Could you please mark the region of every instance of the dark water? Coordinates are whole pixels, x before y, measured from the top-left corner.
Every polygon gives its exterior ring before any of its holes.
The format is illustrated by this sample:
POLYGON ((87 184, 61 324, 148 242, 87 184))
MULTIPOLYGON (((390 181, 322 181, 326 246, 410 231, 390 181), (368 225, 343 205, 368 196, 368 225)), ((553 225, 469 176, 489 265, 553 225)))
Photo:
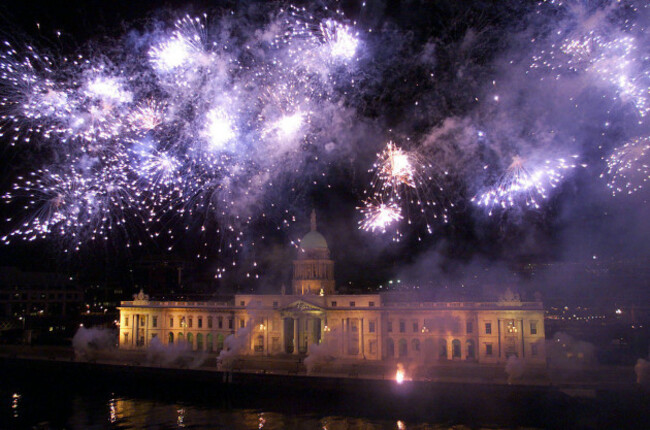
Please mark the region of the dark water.
POLYGON ((21 429, 26 428, 49 429, 197 429, 265 429, 269 430, 294 429, 349 430, 398 429, 466 429, 470 426, 450 423, 413 422, 397 419, 379 419, 357 416, 339 416, 313 412, 305 413, 296 408, 296 412, 289 412, 290 406, 284 405, 285 412, 281 412, 252 408, 235 407, 224 402, 206 403, 172 402, 155 398, 129 398, 107 393, 72 392, 68 390, 59 391, 54 387, 44 386, 36 391, 22 391, 0 390, 0 400, 1 408, 0 421, 2 429, 21 429))
POLYGON ((573 397, 555 389, 547 389, 468 385, 444 385, 410 386, 354 384, 352 392, 343 388, 330 390, 296 379, 287 379, 288 383, 269 379, 237 386, 219 383, 217 379, 186 371, 150 374, 146 371, 127 367, 111 371, 95 366, 8 360, 0 363, 0 429, 167 429, 178 428, 201 429, 306 429, 332 430, 415 429, 462 429, 603 428, 610 429, 631 428, 650 429, 650 394, 640 390, 598 393, 593 397, 573 397))

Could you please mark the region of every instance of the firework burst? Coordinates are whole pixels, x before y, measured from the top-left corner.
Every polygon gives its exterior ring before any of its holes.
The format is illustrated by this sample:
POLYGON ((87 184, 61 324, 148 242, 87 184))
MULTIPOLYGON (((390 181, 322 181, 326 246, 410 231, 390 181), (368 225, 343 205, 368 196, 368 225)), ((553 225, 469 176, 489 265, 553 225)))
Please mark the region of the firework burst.
POLYGON ((650 178, 650 138, 646 137, 639 137, 631 140, 620 147, 615 149, 607 159, 607 170, 600 177, 608 179, 607 185, 613 195, 622 194, 632 194, 642 189, 650 178))
POLYGON ((408 224, 412 224, 419 218, 423 218, 427 233, 432 233, 432 220, 440 220, 444 223, 448 222, 448 209, 442 202, 444 190, 437 182, 436 175, 433 174, 433 165, 425 161, 422 156, 413 151, 406 151, 389 141, 373 166, 374 177, 371 183, 370 198, 365 201, 363 207, 358 208, 364 216, 364 220, 360 224, 361 228, 368 231, 380 230, 385 233, 387 227, 402 219, 406 218, 408 224))
POLYGON ((515 155, 507 169, 494 186, 487 191, 472 198, 472 202, 487 209, 490 217, 496 209, 506 210, 523 206, 528 208, 539 209, 542 201, 548 198, 551 189, 555 188, 564 178, 566 172, 577 167, 576 160, 578 156, 574 155, 567 159, 546 160, 537 164, 519 156, 515 155))

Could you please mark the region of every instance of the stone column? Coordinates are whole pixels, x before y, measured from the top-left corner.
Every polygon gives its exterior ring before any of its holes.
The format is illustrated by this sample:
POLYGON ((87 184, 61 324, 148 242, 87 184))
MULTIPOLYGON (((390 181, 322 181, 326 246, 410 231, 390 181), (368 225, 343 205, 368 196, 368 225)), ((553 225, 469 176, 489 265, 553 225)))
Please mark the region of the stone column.
POLYGON ((346 320, 345 319, 341 319, 341 340, 342 348, 341 355, 344 356, 345 356, 345 323, 346 320))
POLYGON ((366 357, 366 354, 365 343, 363 340, 363 318, 361 318, 361 326, 360 328, 361 336, 359 336, 359 340, 361 343, 361 348, 359 348, 359 351, 361 351, 361 356, 365 361, 366 357))
POLYGON ((293 342, 294 344, 293 351, 293 355, 298 355, 299 353, 299 324, 300 320, 301 319, 293 317, 294 327, 294 338, 293 342))
POLYGON ((280 349, 282 353, 286 353, 285 338, 286 334, 285 333, 286 328, 285 323, 285 318, 281 316, 280 321, 281 326, 280 335, 280 349))
POLYGON ((264 355, 268 355, 270 351, 269 339, 270 335, 269 333, 271 328, 269 319, 267 316, 266 320, 265 331, 264 335, 265 339, 264 344, 264 355))

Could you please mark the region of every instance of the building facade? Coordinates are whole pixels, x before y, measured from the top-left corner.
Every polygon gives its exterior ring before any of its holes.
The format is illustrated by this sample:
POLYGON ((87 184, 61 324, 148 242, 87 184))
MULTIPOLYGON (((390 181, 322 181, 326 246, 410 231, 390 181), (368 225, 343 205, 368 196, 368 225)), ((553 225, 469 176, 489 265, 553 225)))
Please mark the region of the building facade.
POLYGON ((311 230, 301 241, 298 257, 294 262, 292 289, 291 293, 271 295, 237 294, 228 302, 187 302, 153 301, 141 292, 133 300, 121 302, 119 345, 123 349, 146 348, 156 336, 165 345, 187 342, 196 351, 218 352, 224 348, 228 335, 239 339, 240 354, 255 355, 308 354, 310 345, 326 343, 328 352, 335 358, 358 360, 410 360, 423 363, 443 361, 472 361, 482 363, 503 363, 512 355, 532 363, 545 363, 544 340, 544 310, 541 302, 522 302, 516 298, 495 302, 437 302, 388 300, 385 294, 342 295, 336 292, 334 284, 334 267, 325 238, 316 229, 316 218, 312 212, 311 230))

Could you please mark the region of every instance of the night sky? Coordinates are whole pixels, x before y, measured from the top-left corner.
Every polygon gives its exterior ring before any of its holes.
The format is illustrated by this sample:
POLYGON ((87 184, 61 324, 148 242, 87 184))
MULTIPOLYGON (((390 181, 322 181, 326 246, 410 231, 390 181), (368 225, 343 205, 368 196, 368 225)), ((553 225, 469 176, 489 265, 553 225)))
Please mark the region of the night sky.
POLYGON ((275 291, 288 282, 299 239, 309 230, 309 213, 314 207, 336 263, 337 284, 367 291, 397 280, 440 298, 470 290, 490 295, 510 286, 530 298, 536 290, 546 297, 567 299, 634 300, 643 296, 648 287, 650 254, 648 190, 642 187, 649 176, 650 46, 647 39, 650 7, 642 1, 446 1, 296 3, 71 1, 4 2, 0 7, 3 46, 0 82, 3 133, 0 184, 2 191, 2 264, 71 271, 104 280, 112 277, 137 284, 134 273, 143 257, 180 258, 191 262, 195 278, 215 280, 214 287, 275 291), (414 177, 387 178, 382 173, 382 153, 390 140, 409 157, 414 177), (392 203, 402 218, 372 231, 361 230, 369 204, 392 203), (144 107, 157 109, 154 125, 144 127, 137 112, 144 107), (166 50, 179 41, 187 56, 169 59, 166 50), (499 198, 490 193, 500 186, 507 191, 499 198), (285 127, 287 117, 300 120, 285 127))

